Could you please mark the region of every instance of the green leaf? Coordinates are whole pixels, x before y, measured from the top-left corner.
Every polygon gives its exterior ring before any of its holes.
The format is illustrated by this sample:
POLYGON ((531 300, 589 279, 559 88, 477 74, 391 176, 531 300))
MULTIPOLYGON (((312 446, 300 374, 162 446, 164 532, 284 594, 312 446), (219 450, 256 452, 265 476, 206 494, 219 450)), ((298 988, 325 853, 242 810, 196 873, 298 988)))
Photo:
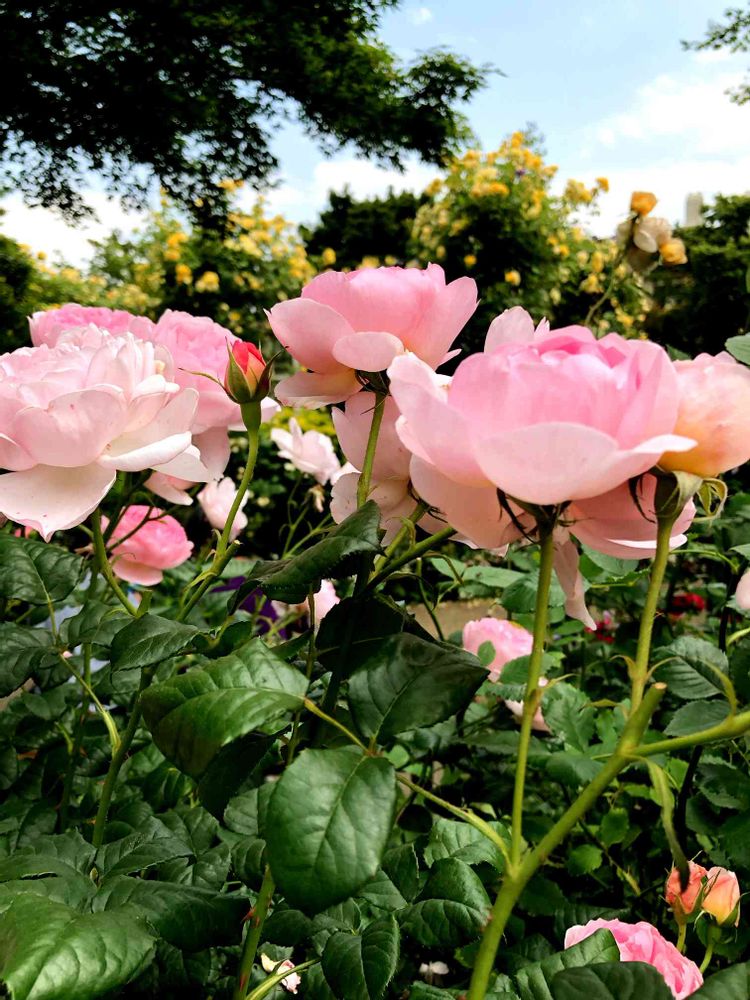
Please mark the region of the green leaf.
POLYGON ((420 885, 418 864, 413 844, 402 844, 387 851, 383 861, 383 869, 401 894, 406 900, 411 901, 415 898, 419 891, 420 885))
POLYGON ((544 692, 543 709, 545 721, 554 735, 560 737, 569 748, 585 752, 594 733, 596 712, 585 693, 572 685, 562 682, 553 686, 549 692, 544 692))
POLYGON ((403 633, 384 640, 377 651, 352 674, 349 684, 349 705, 358 728, 365 736, 377 736, 384 742, 401 732, 438 723, 448 718, 466 706, 487 675, 485 670, 477 665, 474 656, 453 646, 426 641, 411 635, 403 633))
POLYGON ((679 708, 665 729, 666 735, 671 736, 685 735, 701 731, 723 722, 729 716, 729 709, 726 703, 722 701, 714 702, 692 702, 679 708))
POLYGON ((601 849, 593 845, 588 844, 584 844, 572 849, 569 853, 567 863, 568 870, 572 876, 577 876, 587 874, 597 870, 601 866, 603 859, 603 853, 601 849))
POLYGON ((181 652, 188 647, 199 630, 194 626, 180 623, 154 615, 147 614, 133 621, 118 632, 112 641, 111 660, 114 669, 133 669, 159 663, 181 652))
POLYGON ((750 963, 743 963, 718 972, 707 979, 701 988, 691 995, 691 1000, 746 1000, 750 995, 750 963))
POLYGON ((144 926, 132 913, 80 913, 62 904, 33 895, 23 895, 16 898, 0 920, 0 981, 5 985, 11 1000, 92 1000, 123 986, 141 973, 153 959, 155 942, 144 926))
MULTIPOLYGON (((513 613, 526 613, 533 612, 535 608, 539 574, 536 570, 526 574, 520 579, 514 582, 504 590, 501 602, 505 609, 513 613)), ((549 607, 554 608, 565 606, 565 595, 558 581, 553 578, 550 589, 549 600, 549 607)))
POLYGON ((92 642, 100 645, 109 646, 116 633, 133 620, 120 605, 114 606, 98 601, 93 601, 84 605, 78 614, 66 620, 63 624, 65 639, 68 646, 73 648, 84 642, 92 642))
POLYGON ((189 846, 172 837, 156 836, 152 834, 135 833, 124 838, 107 844, 98 850, 95 866, 103 878, 129 874, 152 868, 166 861, 179 857, 189 857, 193 852, 189 846))
POLYGON ((416 901, 399 915, 402 929, 420 944, 430 947, 441 947, 459 946, 478 936, 490 915, 490 902, 481 880, 467 864, 455 858, 435 861, 424 889, 416 901))
POLYGON ((266 735, 251 732, 240 737, 219 751, 208 766, 200 780, 197 789, 198 796, 205 808, 217 818, 221 818, 229 800, 245 786, 252 783, 253 772, 276 741, 276 734, 266 735))
POLYGON ((242 931, 242 921, 249 908, 248 900, 244 896, 223 893, 201 887, 150 880, 118 875, 104 880, 94 900, 94 909, 109 914, 125 906, 135 906, 144 914, 148 921, 164 939, 174 946, 187 951, 199 951, 209 947, 228 945, 239 942, 242 931))
MULTIPOLYGON (((576 968, 598 962, 606 962, 619 963, 620 955, 616 942, 610 931, 602 929, 575 945, 540 961, 527 966, 516 973, 515 978, 520 1000, 554 1000, 550 985, 561 970, 576 968)), ((579 994, 578 999, 583 995, 589 999, 587 994, 579 994)))
POLYGON ((162 753, 185 773, 199 779, 223 747, 253 731, 267 725, 299 707, 307 687, 305 676, 288 665, 259 639, 205 668, 195 668, 146 690, 142 697, 144 719, 162 753))
POLYGON ((622 842, 626 837, 630 827, 630 822, 629 815, 626 809, 618 808, 611 808, 609 812, 604 816, 600 824, 599 835, 602 842, 606 847, 622 842))
POLYGON ((288 902, 308 912, 317 912, 351 895, 374 876, 380 866, 390 832, 396 801, 396 778, 394 770, 386 759, 361 754, 355 747, 331 750, 308 749, 302 752, 277 782, 268 807, 267 827, 274 832, 268 843, 268 859, 274 878, 288 902))
POLYGON ((3 534, 0 538, 0 597, 21 599, 37 606, 62 600, 74 589, 81 575, 84 562, 82 558, 57 545, 3 534))
POLYGON ((357 900, 364 901, 376 910, 380 910, 390 913, 404 908, 407 904, 406 900, 385 872, 381 870, 376 873, 373 879, 369 880, 357 893, 357 900))
POLYGON ((463 584, 478 584, 490 590, 501 590, 522 579, 523 573, 502 567, 485 566, 475 565, 468 566, 455 559, 448 559, 439 557, 430 560, 431 565, 442 575, 453 580, 457 579, 463 584))
POLYGON ((367 554, 376 555, 380 550, 380 511, 374 500, 368 502, 331 530, 327 536, 298 555, 287 559, 256 563, 230 603, 233 611, 258 585, 269 598, 292 604, 303 603, 311 589, 317 592, 323 579, 341 578, 352 574, 358 556, 367 554))
POLYGON ((27 628, 10 622, 0 623, 0 647, 2 651, 2 660, 0 664, 0 697, 5 697, 17 689, 37 671, 53 665, 59 662, 59 655, 52 647, 52 636, 47 630, 27 628))
MULTIPOLYGON (((456 858, 467 864, 489 863, 499 871, 503 871, 504 861, 501 851, 478 830, 462 821, 438 818, 431 829, 428 843, 424 851, 425 862, 430 866, 437 861, 449 858, 456 858)), ((491 825, 506 841, 510 840, 507 829, 501 823, 491 823, 491 825)))
POLYGON ((553 753, 549 756, 546 766, 547 773, 555 780, 573 787, 579 787, 586 784, 599 774, 604 765, 602 761, 595 760, 580 750, 571 749, 553 753))
MULTIPOLYGON (((739 335, 728 339, 725 344, 726 350, 731 354, 739 361, 745 364, 750 364, 750 335, 739 335)), ((746 282, 750 281, 750 277, 746 276, 746 282)), ((750 267, 747 272, 750 274, 750 267)), ((750 294, 750 287, 747 292, 750 294)))
POLYGON ((310 918, 298 910, 287 907, 283 904, 275 907, 267 918, 263 928, 263 936, 266 941, 282 946, 295 947, 309 938, 312 932, 312 922, 310 918))
POLYGON ((552 1000, 579 1000, 582 996, 590 1000, 673 1000, 673 993, 667 986, 661 974, 650 964, 629 961, 606 964, 596 964, 581 968, 568 969, 559 973, 552 982, 552 1000))
POLYGON ((0 861, 0 882, 6 882, 10 880, 38 878, 44 876, 74 877, 79 874, 88 874, 93 864, 95 851, 77 832, 72 831, 61 835, 36 837, 31 844, 20 849, 0 861))
POLYGON ((728 663, 726 655, 712 643, 706 640, 688 636, 680 636, 670 644, 655 651, 652 658, 656 663, 669 659, 654 671, 655 680, 667 683, 670 693, 685 700, 703 700, 725 690, 722 676, 728 683, 728 663))
POLYGON ((400 934, 398 925, 392 916, 370 923, 361 936, 340 932, 333 934, 327 941, 321 962, 325 978, 335 994, 342 1000, 381 1000, 389 983, 395 972, 398 960, 400 934))

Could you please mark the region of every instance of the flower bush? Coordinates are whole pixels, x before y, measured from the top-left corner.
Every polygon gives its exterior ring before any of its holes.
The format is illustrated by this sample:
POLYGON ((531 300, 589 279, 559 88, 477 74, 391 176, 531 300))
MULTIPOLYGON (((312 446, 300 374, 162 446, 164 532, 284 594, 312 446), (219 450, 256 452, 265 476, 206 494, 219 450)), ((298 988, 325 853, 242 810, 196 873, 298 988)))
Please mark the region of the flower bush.
MULTIPOLYGON (((441 372, 484 290, 465 274, 448 281, 439 262, 427 268, 328 272, 269 310, 269 325, 289 355, 280 381, 267 354, 213 319, 169 311, 152 318, 72 304, 31 318, 31 344, 0 356, 0 592, 4 657, 0 669, 0 982, 9 997, 53 999, 194 995, 252 1000, 292 993, 318 1000, 496 1000, 567 1000, 585 995, 653 999, 747 996, 749 933, 742 916, 742 889, 750 877, 746 741, 750 728, 746 566, 750 557, 750 496, 731 489, 733 466, 748 459, 746 369, 728 354, 677 361, 644 338, 551 325, 515 305, 488 323, 481 349, 441 372), (459 628, 445 632, 450 597, 471 602, 459 628), (321 410, 280 411, 270 394, 321 410)), ((510 184, 473 163, 474 183, 511 198, 510 184)), ((539 176, 544 165, 513 139, 506 156, 539 176)), ((628 241, 651 201, 641 193, 633 202, 628 241)))

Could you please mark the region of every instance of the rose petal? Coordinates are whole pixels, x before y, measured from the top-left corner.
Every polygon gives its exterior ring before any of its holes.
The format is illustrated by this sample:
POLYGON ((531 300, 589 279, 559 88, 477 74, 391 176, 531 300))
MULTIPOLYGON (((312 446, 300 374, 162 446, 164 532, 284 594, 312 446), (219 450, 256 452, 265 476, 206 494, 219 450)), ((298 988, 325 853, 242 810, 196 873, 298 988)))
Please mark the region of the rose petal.
POLYGON ((69 469, 38 465, 26 471, 8 473, 0 476, 0 511, 13 521, 34 529, 47 541, 55 531, 68 529, 82 523, 98 506, 113 484, 116 477, 114 471, 94 463, 76 469, 73 474, 69 469))

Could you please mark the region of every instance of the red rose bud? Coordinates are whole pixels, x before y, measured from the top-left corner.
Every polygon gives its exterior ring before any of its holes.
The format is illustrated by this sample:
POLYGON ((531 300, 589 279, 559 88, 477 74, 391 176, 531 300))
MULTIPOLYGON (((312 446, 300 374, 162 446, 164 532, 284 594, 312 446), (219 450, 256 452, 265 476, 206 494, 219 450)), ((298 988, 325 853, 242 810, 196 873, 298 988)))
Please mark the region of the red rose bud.
POLYGON ((701 904, 703 911, 713 916, 717 923, 723 925, 739 925, 740 899, 741 894, 737 877, 735 873, 720 867, 714 867, 707 872, 703 898, 701 904))
POLYGON ((665 895, 666 901, 673 911, 676 921, 681 924, 686 922, 686 918, 690 917, 698 907, 703 888, 703 881, 707 874, 707 870, 701 866, 691 861, 689 865, 689 875, 687 887, 683 890, 680 879, 680 874, 678 868, 673 868, 666 882, 665 895))
POLYGON ((259 401, 268 395, 270 387, 270 373, 259 349, 254 345, 237 339, 232 345, 225 375, 224 386, 229 396, 238 403, 242 404, 259 401))

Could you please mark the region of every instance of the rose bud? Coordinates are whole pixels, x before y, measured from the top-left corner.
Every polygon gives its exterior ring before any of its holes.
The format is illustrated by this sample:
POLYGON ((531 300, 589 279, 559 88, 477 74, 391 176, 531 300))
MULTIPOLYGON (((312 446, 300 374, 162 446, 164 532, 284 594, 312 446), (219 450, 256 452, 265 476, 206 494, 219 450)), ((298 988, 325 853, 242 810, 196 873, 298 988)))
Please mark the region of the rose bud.
POLYGON ((237 402, 241 404, 259 401, 269 394, 270 382, 268 368, 259 349, 255 345, 238 340, 231 345, 224 383, 228 395, 237 402))
POLYGON ((647 215, 653 209, 657 202, 657 199, 653 193, 637 191, 631 195, 631 211, 641 215, 647 215))
POLYGON ((720 925, 738 925, 740 913, 740 888, 736 874, 721 867, 713 867, 707 872, 702 907, 703 911, 711 914, 720 925))
POLYGON ((684 923, 694 912, 703 888, 703 880, 707 874, 707 870, 694 862, 689 861, 689 876, 687 886, 683 891, 678 868, 673 868, 667 880, 665 890, 665 898, 668 905, 672 908, 676 920, 680 923, 684 923))

